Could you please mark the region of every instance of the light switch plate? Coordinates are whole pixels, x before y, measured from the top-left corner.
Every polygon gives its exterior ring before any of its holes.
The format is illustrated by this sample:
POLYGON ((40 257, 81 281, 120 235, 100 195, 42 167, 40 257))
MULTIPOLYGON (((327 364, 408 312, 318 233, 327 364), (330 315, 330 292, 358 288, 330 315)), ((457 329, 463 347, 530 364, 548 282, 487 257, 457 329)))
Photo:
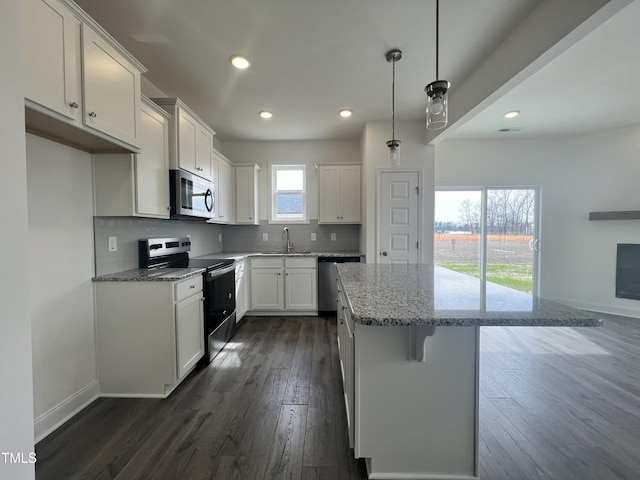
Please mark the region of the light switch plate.
POLYGON ((268 241, 268 233, 263 233, 262 236, 263 241, 268 241))
POLYGON ((316 234, 317 233, 313 232, 311 234, 311 241, 316 241, 317 239, 316 234))
POLYGON ((336 241, 336 233, 331 233, 331 236, 330 237, 331 241, 336 241))
POLYGON ((108 250, 109 252, 113 252, 117 251, 117 237, 115 236, 109 236, 108 239, 108 250))

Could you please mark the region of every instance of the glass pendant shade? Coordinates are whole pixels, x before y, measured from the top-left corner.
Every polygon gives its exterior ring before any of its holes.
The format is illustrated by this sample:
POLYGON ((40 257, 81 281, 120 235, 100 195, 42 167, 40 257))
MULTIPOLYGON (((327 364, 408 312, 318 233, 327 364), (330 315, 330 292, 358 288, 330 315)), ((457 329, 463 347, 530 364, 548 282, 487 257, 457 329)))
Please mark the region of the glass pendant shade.
POLYGON ((393 139, 386 142, 388 149, 388 165, 391 167, 396 167, 400 165, 400 151, 399 147, 401 142, 398 140, 393 139))
POLYGON ((430 130, 437 130, 446 127, 448 119, 448 90, 450 85, 448 81, 438 80, 429 84, 424 88, 428 98, 426 111, 427 115, 427 121, 426 128, 430 130))

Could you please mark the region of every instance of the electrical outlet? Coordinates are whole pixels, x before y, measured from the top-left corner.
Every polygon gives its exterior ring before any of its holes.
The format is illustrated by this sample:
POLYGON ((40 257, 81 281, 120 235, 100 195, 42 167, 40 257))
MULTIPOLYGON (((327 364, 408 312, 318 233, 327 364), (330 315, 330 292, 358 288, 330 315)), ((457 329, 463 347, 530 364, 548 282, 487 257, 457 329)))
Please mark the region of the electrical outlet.
POLYGON ((219 233, 218 237, 218 241, 221 242, 222 242, 222 233, 219 233))
POLYGON ((336 241, 336 233, 331 233, 331 236, 330 237, 331 241, 336 241))
POLYGON ((108 239, 108 250, 109 252, 113 252, 117 251, 117 237, 115 236, 109 236, 108 239))
POLYGON ((316 234, 317 233, 313 232, 311 234, 311 241, 316 241, 317 239, 316 234))
POLYGON ((262 240, 264 241, 268 241, 268 233, 263 233, 262 236, 262 240))

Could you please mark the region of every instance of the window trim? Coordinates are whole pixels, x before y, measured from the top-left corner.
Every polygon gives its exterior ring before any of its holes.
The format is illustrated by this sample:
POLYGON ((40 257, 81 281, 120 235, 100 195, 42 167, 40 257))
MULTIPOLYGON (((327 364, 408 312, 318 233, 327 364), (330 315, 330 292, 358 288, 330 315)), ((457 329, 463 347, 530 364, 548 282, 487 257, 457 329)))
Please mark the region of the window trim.
POLYGON ((308 176, 306 164, 269 164, 269 191, 270 201, 269 224, 310 224, 308 212, 308 176), (302 192, 303 204, 302 211, 303 209, 302 218, 284 218, 276 216, 276 202, 277 198, 276 187, 276 172, 280 170, 302 170, 303 174, 303 188, 302 192))

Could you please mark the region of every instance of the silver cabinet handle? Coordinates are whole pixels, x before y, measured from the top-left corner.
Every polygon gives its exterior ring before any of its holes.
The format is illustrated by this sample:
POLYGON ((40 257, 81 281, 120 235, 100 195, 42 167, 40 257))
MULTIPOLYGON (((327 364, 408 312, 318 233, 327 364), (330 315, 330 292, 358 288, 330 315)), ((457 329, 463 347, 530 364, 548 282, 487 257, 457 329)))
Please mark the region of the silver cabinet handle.
POLYGON ((71 102, 69 106, 72 108, 77 109, 79 108, 79 105, 75 102, 71 102))
POLYGON ((97 116, 98 115, 94 112, 90 112, 88 115, 89 117, 96 118, 97 116))

